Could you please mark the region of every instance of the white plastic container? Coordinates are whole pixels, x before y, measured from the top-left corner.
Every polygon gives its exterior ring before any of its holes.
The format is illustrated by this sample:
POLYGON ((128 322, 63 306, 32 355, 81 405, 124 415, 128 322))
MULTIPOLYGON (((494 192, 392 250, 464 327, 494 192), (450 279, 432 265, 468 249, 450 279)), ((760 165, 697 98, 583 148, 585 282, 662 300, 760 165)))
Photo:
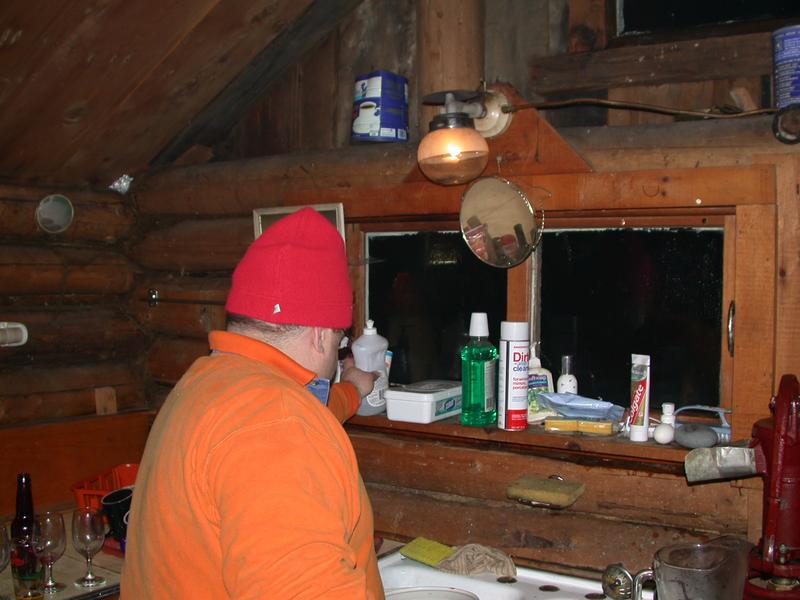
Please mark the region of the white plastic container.
POLYGON ((429 423, 459 414, 461 410, 462 389, 459 381, 434 380, 425 380, 385 391, 387 417, 391 420, 419 423, 429 423))
POLYGON ((367 372, 377 372, 379 376, 374 385, 373 390, 370 394, 363 398, 357 411, 358 415, 367 416, 379 414, 385 410, 386 402, 384 393, 388 386, 388 376, 386 364, 386 354, 388 347, 388 341, 378 334, 373 321, 368 320, 361 336, 354 341, 351 347, 356 367, 367 372))

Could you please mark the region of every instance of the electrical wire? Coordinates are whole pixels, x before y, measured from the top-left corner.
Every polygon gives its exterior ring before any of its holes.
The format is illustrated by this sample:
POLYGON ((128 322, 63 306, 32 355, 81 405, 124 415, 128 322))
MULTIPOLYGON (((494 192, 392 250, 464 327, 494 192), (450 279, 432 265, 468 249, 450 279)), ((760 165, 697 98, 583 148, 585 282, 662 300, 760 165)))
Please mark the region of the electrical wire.
POLYGON ((592 98, 575 98, 566 100, 510 105, 502 105, 501 110, 505 113, 511 113, 527 109, 554 109, 582 105, 595 105, 614 109, 633 110, 672 115, 697 117, 717 119, 726 119, 746 117, 757 115, 775 113, 777 109, 767 108, 731 113, 711 112, 696 110, 685 110, 662 106, 639 103, 607 100, 592 98))

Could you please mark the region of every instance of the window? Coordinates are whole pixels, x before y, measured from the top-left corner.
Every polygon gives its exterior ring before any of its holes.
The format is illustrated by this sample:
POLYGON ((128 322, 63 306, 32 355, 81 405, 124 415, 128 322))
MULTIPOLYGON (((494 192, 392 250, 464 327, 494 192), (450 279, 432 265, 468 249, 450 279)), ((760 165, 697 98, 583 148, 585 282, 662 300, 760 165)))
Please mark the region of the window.
MULTIPOLYGON (((536 311, 540 316, 540 358, 557 378, 562 354, 574 354, 580 393, 626 406, 629 402, 630 354, 651 354, 654 407, 662 403, 720 405, 724 228, 720 227, 559 228, 546 230, 540 250, 539 304, 536 311)), ((367 314, 386 338, 394 355, 390 380, 397 384, 433 378, 460 380, 459 348, 466 342, 470 312, 483 310, 489 314, 491 340, 498 343, 500 321, 506 318, 507 271, 487 266, 473 257, 458 232, 421 232, 367 233, 367 314)))
POLYGON ((767 29, 777 28, 780 21, 787 20, 800 16, 800 7, 797 3, 784 0, 707 0, 700 2, 685 0, 663 0, 656 2, 649 0, 617 0, 617 36, 624 36, 651 33, 682 31, 695 28, 743 23, 764 23, 767 29))
POLYGON ((390 375, 391 383, 407 383, 429 379, 461 380, 459 349, 466 341, 471 311, 488 312, 491 339, 498 340, 500 321, 505 318, 506 306, 507 271, 485 265, 476 258, 463 241, 459 231, 417 231, 398 233, 367 233, 367 316, 374 321, 379 333, 389 340, 389 349, 394 352, 390 375))
POLYGON ((719 405, 723 286, 723 228, 673 228, 601 229, 566 229, 546 231, 540 248, 541 258, 541 363, 558 377, 561 355, 573 354, 580 394, 626 406, 629 402, 631 353, 651 355, 651 398, 655 408, 665 401, 680 406, 692 404, 719 405))

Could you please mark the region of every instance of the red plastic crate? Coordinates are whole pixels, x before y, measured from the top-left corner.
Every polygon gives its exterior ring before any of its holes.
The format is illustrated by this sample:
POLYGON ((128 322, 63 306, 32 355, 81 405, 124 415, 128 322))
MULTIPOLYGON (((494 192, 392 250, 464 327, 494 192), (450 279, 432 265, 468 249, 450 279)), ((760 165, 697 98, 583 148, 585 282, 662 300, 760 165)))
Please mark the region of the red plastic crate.
POLYGON ((117 465, 110 470, 99 475, 75 484, 72 488, 78 507, 87 506, 97 509, 101 509, 101 498, 110 492, 120 488, 134 484, 139 465, 138 463, 117 465))

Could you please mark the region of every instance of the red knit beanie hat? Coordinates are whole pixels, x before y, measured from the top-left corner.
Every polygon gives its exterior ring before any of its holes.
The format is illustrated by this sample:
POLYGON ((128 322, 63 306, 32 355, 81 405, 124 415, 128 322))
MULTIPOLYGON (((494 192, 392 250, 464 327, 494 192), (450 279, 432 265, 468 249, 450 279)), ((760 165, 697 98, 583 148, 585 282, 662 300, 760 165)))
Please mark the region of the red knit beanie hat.
POLYGON ((226 304, 227 312, 271 323, 303 325, 345 329, 351 326, 353 309, 352 291, 343 239, 338 231, 327 219, 311 208, 304 208, 281 219, 269 227, 248 249, 234 271, 231 289, 226 304))

